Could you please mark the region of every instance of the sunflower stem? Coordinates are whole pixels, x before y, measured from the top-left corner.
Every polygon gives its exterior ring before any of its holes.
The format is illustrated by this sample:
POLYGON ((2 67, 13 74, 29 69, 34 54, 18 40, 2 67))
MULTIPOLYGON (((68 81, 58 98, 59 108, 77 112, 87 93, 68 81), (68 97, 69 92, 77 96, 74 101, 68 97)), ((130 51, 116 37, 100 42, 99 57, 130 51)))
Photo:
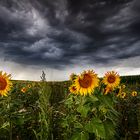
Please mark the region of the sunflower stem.
POLYGON ((80 99, 81 105, 83 105, 83 96, 81 96, 80 99))
POLYGON ((10 105, 11 99, 11 95, 9 95, 8 103, 9 111, 9 118, 10 130, 9 134, 10 138, 10 140, 12 140, 12 127, 11 114, 11 103, 10 105))
POLYGON ((12 122, 10 118, 10 140, 12 140, 12 122))

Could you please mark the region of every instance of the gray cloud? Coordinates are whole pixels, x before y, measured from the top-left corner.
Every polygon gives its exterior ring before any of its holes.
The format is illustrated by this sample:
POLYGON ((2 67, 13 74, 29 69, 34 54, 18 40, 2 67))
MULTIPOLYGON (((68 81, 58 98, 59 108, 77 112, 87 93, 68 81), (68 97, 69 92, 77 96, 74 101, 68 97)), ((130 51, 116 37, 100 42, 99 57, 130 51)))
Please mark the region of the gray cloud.
POLYGON ((110 0, 88 1, 90 0, 79 0, 75 1, 71 0, 58 0, 54 1, 50 0, 24 0, 20 1, 14 0, 8 0, 6 1, 2 0, 0 3, 0 45, 1 53, 0 58, 3 58, 8 61, 12 61, 20 64, 31 65, 35 65, 46 66, 52 68, 58 69, 62 69, 69 65, 83 64, 85 61, 87 65, 88 64, 100 64, 104 65, 106 64, 113 65, 113 62, 120 61, 135 57, 140 55, 140 40, 140 21, 139 10, 140 4, 138 0, 121 1, 114 2, 110 0))

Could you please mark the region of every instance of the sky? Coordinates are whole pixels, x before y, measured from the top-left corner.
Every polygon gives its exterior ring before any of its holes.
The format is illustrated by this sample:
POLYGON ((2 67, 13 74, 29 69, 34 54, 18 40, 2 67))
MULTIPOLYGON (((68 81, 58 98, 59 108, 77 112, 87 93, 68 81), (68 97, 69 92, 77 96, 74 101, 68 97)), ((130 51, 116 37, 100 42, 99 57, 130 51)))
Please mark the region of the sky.
POLYGON ((140 0, 0 0, 0 70, 5 71, 12 74, 12 79, 23 80, 39 80, 43 70, 46 74, 46 79, 49 81, 53 81, 68 80, 70 73, 79 73, 85 70, 92 69, 102 77, 106 71, 115 70, 121 75, 133 75, 140 74, 140 0))

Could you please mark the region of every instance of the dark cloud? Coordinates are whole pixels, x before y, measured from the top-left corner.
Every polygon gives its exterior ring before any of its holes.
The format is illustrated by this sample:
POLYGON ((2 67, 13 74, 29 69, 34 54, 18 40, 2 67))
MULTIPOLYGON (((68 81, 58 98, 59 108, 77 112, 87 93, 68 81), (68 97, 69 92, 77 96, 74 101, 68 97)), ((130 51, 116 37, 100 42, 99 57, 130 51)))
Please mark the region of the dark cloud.
POLYGON ((29 65, 42 65, 50 67, 57 68, 61 69, 68 65, 80 63, 85 62, 86 59, 87 64, 93 64, 97 63, 102 64, 111 64, 116 60, 120 61, 123 59, 132 58, 136 56, 140 56, 140 40, 140 14, 139 16, 140 8, 140 2, 137 0, 116 0, 118 1, 110 0, 75 0, 54 0, 56 1, 48 0, 24 0, 20 1, 16 0, 0 0, 0 41, 1 57, 9 61, 13 61, 17 63, 29 65))

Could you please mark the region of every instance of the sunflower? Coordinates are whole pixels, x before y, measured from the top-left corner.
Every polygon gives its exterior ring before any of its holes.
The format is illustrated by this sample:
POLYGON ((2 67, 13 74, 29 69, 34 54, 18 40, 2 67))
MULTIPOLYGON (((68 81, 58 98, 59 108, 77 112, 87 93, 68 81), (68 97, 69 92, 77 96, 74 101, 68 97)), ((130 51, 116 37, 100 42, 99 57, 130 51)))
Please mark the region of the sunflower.
POLYGON ((135 91, 134 91, 130 94, 134 97, 135 96, 137 96, 137 92, 135 91))
POLYGON ((24 87, 21 89, 21 92, 25 93, 27 89, 24 87))
POLYGON ((113 88, 117 87, 120 83, 120 78, 119 74, 113 71, 109 71, 111 72, 107 72, 104 77, 103 79, 103 83, 109 87, 113 88))
POLYGON ((85 95, 90 94, 95 90, 93 89, 97 87, 99 83, 99 79, 93 70, 89 70, 88 71, 84 71, 84 72, 80 74, 82 75, 77 76, 74 82, 77 89, 77 94, 85 95))
POLYGON ((10 73, 9 75, 6 73, 2 74, 4 73, 1 71, 0 72, 0 95, 3 96, 7 96, 7 95, 10 90, 12 86, 12 82, 10 81, 11 77, 10 73))
POLYGON ((77 75, 74 73, 72 73, 69 78, 71 80, 69 81, 74 81, 76 79, 77 75))
POLYGON ((124 92, 122 92, 118 94, 117 97, 124 98, 126 97, 126 93, 124 92))
POLYGON ((75 85, 71 85, 69 88, 69 91, 72 93, 76 94, 77 92, 76 86, 75 85))
POLYGON ((126 85, 122 85, 122 89, 125 89, 126 87, 126 85))
POLYGON ((31 84, 26 85, 29 87, 27 88, 31 88, 31 84))

